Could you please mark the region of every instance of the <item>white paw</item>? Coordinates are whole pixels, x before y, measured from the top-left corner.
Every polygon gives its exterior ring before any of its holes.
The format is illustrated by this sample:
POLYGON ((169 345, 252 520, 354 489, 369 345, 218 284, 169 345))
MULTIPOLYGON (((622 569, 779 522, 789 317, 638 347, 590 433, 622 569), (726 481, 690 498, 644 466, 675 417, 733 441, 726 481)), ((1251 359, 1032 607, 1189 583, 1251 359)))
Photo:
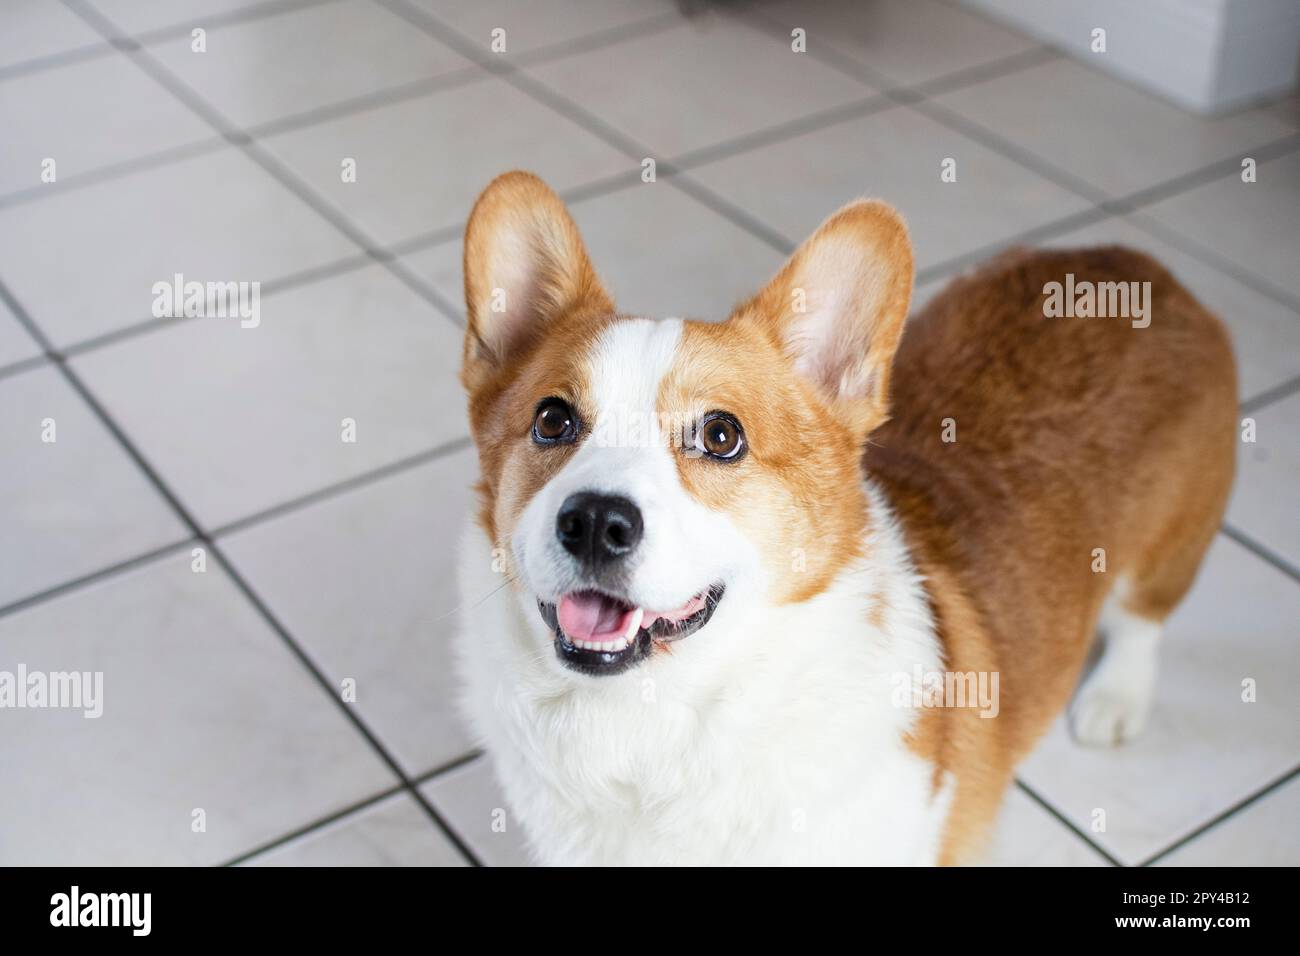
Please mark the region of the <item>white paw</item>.
POLYGON ((1130 741, 1138 735, 1145 725, 1150 709, 1150 695, 1135 689, 1085 685, 1079 692, 1071 711, 1074 736, 1080 743, 1091 746, 1114 746, 1130 741))

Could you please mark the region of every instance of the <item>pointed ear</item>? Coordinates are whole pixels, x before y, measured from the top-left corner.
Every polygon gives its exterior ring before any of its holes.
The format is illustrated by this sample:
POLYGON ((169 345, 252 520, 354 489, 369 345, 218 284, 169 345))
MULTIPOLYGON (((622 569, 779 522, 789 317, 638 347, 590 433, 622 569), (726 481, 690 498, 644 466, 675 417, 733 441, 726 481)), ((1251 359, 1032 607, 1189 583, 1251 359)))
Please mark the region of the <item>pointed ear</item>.
POLYGON ((467 322, 461 378, 466 387, 473 392, 511 358, 528 348, 542 335, 548 322, 579 307, 613 312, 613 306, 590 263, 577 228, 561 200, 541 179, 527 172, 515 171, 496 177, 479 197, 469 217, 464 244, 464 270, 467 322))
POLYGON ((906 228, 900 216, 886 203, 864 200, 849 204, 825 221, 759 294, 736 310, 732 321, 756 323, 785 351, 796 372, 809 381, 832 410, 861 438, 887 418, 890 369, 908 311, 913 279, 913 256, 906 228))

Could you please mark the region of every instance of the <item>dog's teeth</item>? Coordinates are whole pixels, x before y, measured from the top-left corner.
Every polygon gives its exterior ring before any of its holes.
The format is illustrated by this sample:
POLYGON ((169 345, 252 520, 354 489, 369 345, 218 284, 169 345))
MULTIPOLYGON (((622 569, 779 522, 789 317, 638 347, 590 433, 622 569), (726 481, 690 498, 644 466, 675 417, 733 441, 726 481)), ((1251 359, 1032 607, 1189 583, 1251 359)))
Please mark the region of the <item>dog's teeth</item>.
POLYGON ((645 613, 643 608, 637 607, 634 611, 629 623, 629 627, 623 638, 623 643, 631 643, 637 633, 644 618, 645 613))

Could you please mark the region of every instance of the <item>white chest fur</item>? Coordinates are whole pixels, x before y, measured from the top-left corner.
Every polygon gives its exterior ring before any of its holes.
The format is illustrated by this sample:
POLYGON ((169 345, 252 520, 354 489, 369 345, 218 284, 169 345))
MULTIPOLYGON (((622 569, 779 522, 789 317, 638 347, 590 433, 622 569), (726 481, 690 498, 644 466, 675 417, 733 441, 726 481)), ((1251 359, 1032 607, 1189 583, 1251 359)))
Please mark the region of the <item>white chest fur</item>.
POLYGON ((592 678, 562 670, 536 612, 522 604, 492 569, 486 539, 476 527, 467 533, 462 556, 462 621, 458 638, 463 712, 486 749, 507 797, 508 823, 522 828, 539 861, 548 864, 766 864, 795 863, 930 864, 937 856, 951 786, 934 791, 934 768, 903 743, 918 714, 897 702, 899 676, 941 669, 941 658, 924 598, 884 502, 872 491, 876 529, 865 561, 812 601, 782 608, 758 608, 727 598, 706 628, 623 675, 592 678), (882 626, 869 625, 872 593, 883 601, 882 626))

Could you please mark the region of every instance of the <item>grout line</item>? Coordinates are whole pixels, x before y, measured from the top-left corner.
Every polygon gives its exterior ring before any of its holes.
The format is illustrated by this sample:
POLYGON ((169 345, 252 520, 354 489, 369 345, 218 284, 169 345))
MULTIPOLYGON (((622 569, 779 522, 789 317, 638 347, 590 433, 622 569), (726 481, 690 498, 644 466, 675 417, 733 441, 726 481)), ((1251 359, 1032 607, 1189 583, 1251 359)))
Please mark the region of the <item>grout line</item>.
POLYGON ((221 136, 212 136, 144 156, 125 160, 61 178, 57 182, 28 186, 0 196, 0 209, 11 208, 49 197, 63 195, 87 187, 125 177, 144 171, 170 165, 218 151, 229 144, 221 136))
POLYGON ((1239 409, 1243 413, 1252 413, 1289 397, 1300 391, 1300 375, 1288 380, 1259 393, 1242 402, 1239 409))
MULTIPOLYGON (((980 83, 1062 58, 1063 54, 1050 44, 1026 36, 1032 47, 982 64, 964 68, 913 84, 899 82, 832 46, 816 45, 811 53, 819 62, 903 105, 934 97, 963 87, 980 83)), ((744 11, 735 11, 732 16, 784 42, 789 40, 788 25, 777 20, 771 14, 750 8, 744 11)))
POLYGON ((251 138, 262 140, 318 124, 358 115, 439 92, 444 92, 489 79, 491 75, 474 63, 448 72, 407 82, 350 99, 275 118, 246 128, 244 132, 251 138))
POLYGON ((217 865, 224 867, 233 867, 249 861, 272 850, 279 848, 400 794, 407 794, 410 788, 416 788, 440 776, 472 763, 482 756, 482 751, 473 750, 410 779, 410 786, 398 784, 382 790, 246 851, 217 865))
POLYGON ((474 749, 462 755, 428 770, 412 778, 412 785, 421 786, 437 778, 474 763, 484 756, 484 752, 478 749, 474 749))
POLYGON ((205 16, 198 16, 157 27, 135 34, 131 34, 130 38, 142 46, 187 35, 196 27, 212 30, 249 22, 272 18, 279 15, 325 6, 340 0, 263 0, 234 10, 205 16))
POLYGON ((226 537, 260 524, 323 502, 443 458, 451 456, 472 446, 472 440, 467 435, 349 478, 336 482, 294 499, 273 506, 214 528, 209 533, 212 538, 226 537))
MULTIPOLYGON (((910 95, 908 88, 895 83, 892 79, 833 47, 829 47, 815 42, 807 53, 822 64, 895 100, 910 95)), ((789 27, 771 15, 758 9, 750 8, 743 15, 733 14, 731 18, 745 23, 751 27, 767 34, 772 38, 788 43, 790 36, 789 27)))
MULTIPOLYGON (((376 264, 377 260, 369 254, 359 253, 318 266, 311 267, 277 278, 264 281, 261 285, 261 295, 269 296, 289 291, 299 287, 326 280, 376 264)), ((65 357, 71 358, 92 352, 119 342, 155 332, 182 323, 203 320, 190 317, 174 315, 148 319, 81 340, 63 348, 62 352, 65 357)), ((0 370, 0 377, 4 376, 4 370, 0 370)))
POLYGON ((1221 525, 1220 529, 1223 534, 1236 542, 1281 572, 1300 583, 1300 570, 1287 559, 1234 526, 1225 521, 1221 525))
POLYGON ((507 62, 519 69, 547 64, 573 56, 594 51, 630 40, 665 32, 683 22, 679 14, 675 12, 666 12, 629 23, 616 25, 577 37, 558 41, 509 57, 507 62))
POLYGON ((401 782, 404 788, 415 798, 427 815, 471 865, 482 866, 481 862, 453 827, 413 785, 397 760, 361 717, 358 711, 344 701, 326 675, 316 664, 227 557, 216 542, 208 541, 211 552, 226 573, 266 622, 281 638, 285 644, 370 746, 401 782))
POLYGON ((1016 786, 1039 805, 1043 809, 1071 831, 1081 840, 1113 866, 1120 867, 1125 865, 1104 848, 1093 840, 1071 820, 1063 814, 1021 779, 1017 777, 1015 781, 1016 786))
MULTIPOLYGON (((357 489, 451 455, 472 445, 472 440, 466 437, 449 442, 310 492, 302 496, 235 520, 206 533, 209 538, 225 537, 261 523, 315 504, 319 504, 357 489)), ((123 560, 26 596, 0 607, 0 618, 48 601, 141 566, 186 546, 201 543, 203 539, 195 534, 187 538, 123 560)), ((6 290, 0 284, 0 296, 6 290)))
POLYGON ((1142 868, 1149 866, 1166 857, 1194 840, 1257 802, 1262 798, 1279 789, 1300 774, 1299 765, 1265 786, 1260 790, 1236 803, 1139 864, 1142 868))
POLYGON ((407 788, 401 784, 397 784, 336 811, 226 860, 218 867, 234 867, 272 850, 279 848, 311 833, 384 801, 394 796, 407 792, 407 788))
POLYGON ((199 538, 190 536, 96 570, 76 578, 68 580, 0 607, 0 618, 11 615, 112 577, 125 573, 152 562, 173 552, 179 552, 188 546, 199 542, 199 538))
POLYGON ((46 363, 48 357, 42 353, 18 360, 0 367, 0 379, 6 378, 15 375, 40 367, 46 363))
POLYGON ((1035 153, 938 103, 928 100, 919 100, 911 105, 913 109, 940 124, 1065 190, 1098 206, 1108 200, 1107 194, 1081 179, 1049 163, 1035 153))
POLYGON ((1088 207, 1060 218, 1001 239, 926 267, 916 273, 915 284, 919 285, 957 272, 969 266, 983 261, 997 253, 1022 244, 1045 241, 1066 233, 1071 232, 1107 218, 1108 214, 1096 207, 1088 207))
POLYGON ((1048 44, 1042 44, 1020 52, 983 64, 942 75, 932 80, 922 82, 913 86, 898 88, 930 99, 969 86, 975 85, 1061 59, 1064 54, 1048 44))
POLYGON ((1256 292, 1300 314, 1300 298, 1276 287, 1266 280, 1206 247, 1188 238, 1180 232, 1170 228, 1150 216, 1135 212, 1127 215, 1126 219, 1139 229, 1168 243, 1214 269, 1232 278, 1256 292))
POLYGON ((664 177, 664 181, 713 211, 783 255, 788 257, 797 248, 797 244, 732 202, 705 187, 687 173, 677 171, 669 166, 664 177))
MULTIPOLYGON (((511 85, 636 161, 656 154, 593 114, 522 70, 495 62, 460 33, 423 9, 412 8, 405 0, 374 0, 453 49, 496 73, 511 85)), ((671 163, 659 164, 664 171, 664 181, 706 205, 733 223, 778 251, 789 254, 795 245, 778 232, 699 184, 674 172, 671 163)))
POLYGON ((108 56, 115 52, 111 44, 101 40, 77 47, 40 56, 8 65, 0 69, 0 83, 16 78, 95 59, 108 56))
MULTIPOLYGON (((1103 203, 1112 212, 1123 214, 1154 204, 1162 200, 1240 171, 1241 154, 1218 160, 1170 179, 1103 203)), ((1288 154, 1300 147, 1300 132, 1294 132, 1243 151, 1249 153, 1261 164, 1288 154)))
POLYGON ((828 128, 893 108, 896 104, 882 94, 871 93, 861 99, 842 105, 828 108, 727 140, 720 143, 698 148, 666 161, 674 169, 683 170, 704 165, 769 145, 828 128))

